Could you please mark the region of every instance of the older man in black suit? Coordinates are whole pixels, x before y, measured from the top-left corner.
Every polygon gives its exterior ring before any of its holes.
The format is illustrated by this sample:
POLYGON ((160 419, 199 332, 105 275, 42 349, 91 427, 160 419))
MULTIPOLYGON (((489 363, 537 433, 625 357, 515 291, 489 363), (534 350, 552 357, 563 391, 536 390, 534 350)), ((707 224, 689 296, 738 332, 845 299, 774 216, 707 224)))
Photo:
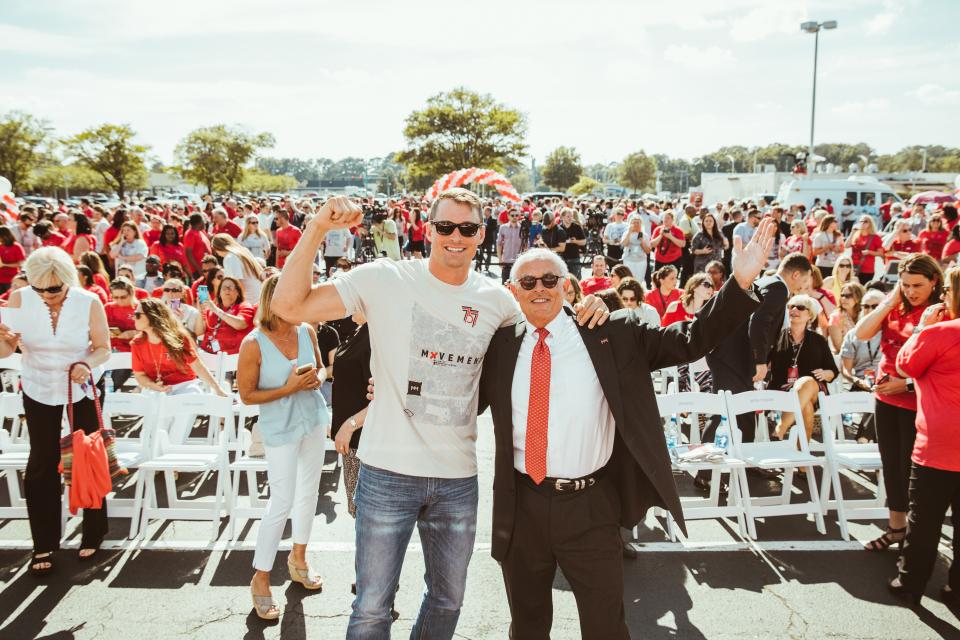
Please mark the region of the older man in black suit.
POLYGON ((682 527, 683 520, 650 375, 652 370, 698 359, 720 341, 729 330, 743 322, 760 303, 752 284, 769 256, 774 228, 765 221, 747 247, 738 248, 733 277, 692 321, 656 329, 648 327, 634 311, 616 311, 604 326, 585 332, 579 330, 564 307, 565 265, 555 254, 540 249, 525 253, 515 264, 511 285, 527 320, 500 329, 492 339, 484 361, 480 387, 480 409, 491 406, 496 442, 492 555, 501 562, 512 618, 512 639, 548 639, 552 622, 552 584, 558 564, 570 583, 577 601, 583 638, 610 640, 629 637, 624 618, 621 526, 633 527, 653 505, 669 508, 682 527))

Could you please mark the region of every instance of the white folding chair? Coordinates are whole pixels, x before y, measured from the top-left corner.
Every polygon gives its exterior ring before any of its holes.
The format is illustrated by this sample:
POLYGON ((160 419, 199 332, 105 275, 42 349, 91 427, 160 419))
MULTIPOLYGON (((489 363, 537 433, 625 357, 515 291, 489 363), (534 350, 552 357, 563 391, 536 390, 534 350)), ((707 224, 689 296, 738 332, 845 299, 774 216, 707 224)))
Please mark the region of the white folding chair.
POLYGON ((819 413, 821 417, 826 464, 821 486, 821 496, 824 515, 830 508, 835 509, 843 538, 849 541, 848 520, 885 519, 889 517, 889 511, 885 505, 886 495, 879 449, 876 443, 861 444, 855 441, 846 440, 842 417, 858 413, 861 417, 875 413, 875 397, 868 392, 849 392, 835 395, 819 394, 819 413), (844 500, 840 475, 842 470, 849 470, 844 475, 866 489, 870 490, 859 474, 865 472, 877 472, 878 479, 875 498, 844 500), (830 500, 831 488, 834 499, 830 500))
POLYGON ((228 373, 236 373, 238 368, 239 354, 231 354, 221 353, 221 360, 220 369, 218 374, 217 381, 222 384, 226 381, 226 377, 228 373))
MULTIPOLYGON (((737 519, 741 534, 756 539, 756 533, 751 510, 750 496, 745 473, 746 464, 734 456, 733 434, 728 431, 726 454, 722 461, 689 462, 672 460, 672 469, 692 474, 708 470, 711 474, 710 495, 706 498, 681 498, 681 504, 685 520, 708 519, 733 516, 737 519), (726 505, 720 506, 720 485, 723 472, 730 475, 729 491, 726 505)), ((697 415, 721 416, 722 420, 721 428, 725 427, 727 408, 723 395, 697 392, 687 392, 657 396, 658 409, 661 417, 668 420, 682 413, 688 413, 691 417, 692 430, 698 430, 697 415)), ((672 516, 668 510, 666 514, 668 530, 671 540, 676 540, 676 527, 672 516)))
POLYGON ((218 436, 216 445, 187 442, 183 444, 172 443, 169 433, 159 428, 153 443, 151 459, 141 464, 136 486, 134 511, 139 510, 141 514, 138 531, 136 522, 131 523, 130 537, 144 538, 150 520, 210 520, 212 527, 212 539, 216 539, 224 505, 229 516, 230 480, 228 466, 227 433, 218 426, 223 423, 225 429, 232 423, 234 415, 231 398, 207 394, 187 394, 160 398, 160 419, 194 416, 208 416, 212 427, 217 429, 218 436), (174 476, 177 472, 205 474, 197 482, 198 487, 209 474, 215 473, 217 478, 213 499, 188 499, 180 497, 174 476), (155 481, 156 473, 163 473, 166 488, 168 507, 161 508, 158 503, 155 481))
POLYGON ((224 354, 221 352, 213 354, 198 348, 198 357, 201 362, 208 370, 213 378, 219 382, 224 354))
POLYGON ((16 392, 19 386, 20 374, 22 367, 22 355, 15 352, 0 360, 0 391, 16 392))
POLYGON ((239 450, 236 459, 228 466, 232 475, 231 482, 231 491, 229 507, 230 515, 228 534, 229 540, 236 540, 238 520, 261 519, 266 511, 267 499, 260 495, 257 473, 267 473, 267 464, 265 458, 253 458, 249 456, 249 450, 252 443, 252 433, 244 428, 241 421, 238 431, 239 450), (241 504, 240 488, 241 476, 245 476, 247 485, 248 496, 246 505, 241 504))
POLYGON ((23 407, 22 394, 18 392, 0 392, 0 427, 4 426, 7 420, 11 421, 9 433, 10 439, 12 444, 28 443, 29 439, 26 430, 26 424, 23 407))
MULTIPOLYGON (((6 478, 10 503, 9 507, 0 507, 0 518, 27 518, 26 502, 21 492, 19 474, 25 472, 30 448, 28 439, 15 439, 6 429, 0 428, 0 470, 6 478)), ((0 420, 12 418, 16 427, 23 412, 22 403, 22 395, 10 393, 2 393, 0 397, 0 420)))
MULTIPOLYGON (((126 393, 113 393, 107 395, 103 405, 102 412, 105 426, 113 426, 113 420, 122 417, 128 419, 141 419, 141 426, 118 436, 115 442, 115 450, 119 463, 131 472, 124 484, 128 484, 139 467, 151 457, 153 440, 156 436, 159 406, 158 397, 146 394, 126 393)), ((115 492, 108 497, 110 517, 130 517, 132 525, 137 521, 140 515, 136 507, 136 498, 117 498, 115 492)))
POLYGON ((788 515, 813 514, 818 532, 826 534, 820 499, 813 467, 824 466, 824 459, 812 455, 809 450, 798 396, 796 392, 759 390, 735 394, 725 391, 728 413, 728 420, 735 437, 735 455, 751 468, 783 469, 781 496, 768 497, 751 497, 752 514, 754 518, 788 515), (797 420, 784 441, 744 443, 737 422, 737 415, 754 414, 759 410, 761 419, 758 429, 767 430, 766 411, 792 412, 797 420), (810 499, 800 503, 791 503, 794 472, 805 466, 810 499))
POLYGON ((665 394, 677 391, 676 385, 679 376, 677 367, 665 367, 665 368, 651 372, 652 383, 656 394, 665 394))

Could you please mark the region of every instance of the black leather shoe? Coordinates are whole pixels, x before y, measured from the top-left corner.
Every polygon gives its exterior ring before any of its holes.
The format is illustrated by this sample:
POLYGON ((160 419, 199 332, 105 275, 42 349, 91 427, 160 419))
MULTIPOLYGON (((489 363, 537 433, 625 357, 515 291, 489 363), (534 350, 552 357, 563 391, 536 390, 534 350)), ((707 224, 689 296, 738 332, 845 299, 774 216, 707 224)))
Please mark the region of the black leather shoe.
POLYGON ((623 546, 623 558, 632 560, 638 558, 638 551, 629 544, 625 543, 623 546))

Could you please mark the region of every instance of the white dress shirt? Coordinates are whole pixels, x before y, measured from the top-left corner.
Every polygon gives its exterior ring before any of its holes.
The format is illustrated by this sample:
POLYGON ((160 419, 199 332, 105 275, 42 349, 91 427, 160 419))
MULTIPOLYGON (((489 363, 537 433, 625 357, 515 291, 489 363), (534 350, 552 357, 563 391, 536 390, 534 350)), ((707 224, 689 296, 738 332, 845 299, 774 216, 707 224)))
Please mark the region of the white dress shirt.
MULTIPOLYGON (((551 364, 546 471, 547 477, 572 479, 590 475, 603 467, 611 457, 614 439, 615 423, 588 352, 573 319, 562 310, 546 327, 549 334, 545 341, 550 350, 551 364)), ((532 355, 538 340, 535 327, 528 325, 519 350, 511 391, 513 427, 514 468, 526 474, 525 452, 532 355)))

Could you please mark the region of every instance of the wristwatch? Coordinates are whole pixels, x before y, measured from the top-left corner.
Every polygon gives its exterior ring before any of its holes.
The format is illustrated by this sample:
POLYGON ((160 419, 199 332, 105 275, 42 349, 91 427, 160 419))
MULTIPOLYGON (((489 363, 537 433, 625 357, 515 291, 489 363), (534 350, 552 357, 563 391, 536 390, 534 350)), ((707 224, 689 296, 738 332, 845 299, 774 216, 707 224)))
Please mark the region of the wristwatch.
POLYGON ((914 380, 911 378, 905 378, 906 391, 909 392, 915 392, 915 387, 914 380))
POLYGON ((361 427, 359 426, 354 418, 349 418, 349 423, 354 431, 358 430, 361 427))

